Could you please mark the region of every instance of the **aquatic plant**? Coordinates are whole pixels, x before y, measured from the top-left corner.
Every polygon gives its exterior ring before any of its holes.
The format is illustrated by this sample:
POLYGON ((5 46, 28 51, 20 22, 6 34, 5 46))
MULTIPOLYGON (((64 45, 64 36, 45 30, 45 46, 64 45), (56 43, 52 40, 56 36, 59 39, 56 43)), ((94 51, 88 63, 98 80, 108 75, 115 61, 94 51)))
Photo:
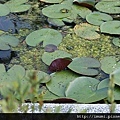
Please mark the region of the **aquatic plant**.
POLYGON ((43 0, 37 1, 20 0, 22 1, 15 0, 11 0, 0 5, 0 10, 2 11, 0 14, 0 30, 2 31, 0 35, 0 50, 8 50, 17 52, 18 56, 12 59, 8 65, 0 64, 0 92, 4 99, 0 102, 7 112, 7 107, 9 112, 16 108, 17 105, 22 103, 27 100, 33 102, 38 102, 42 105, 44 101, 50 101, 57 100, 61 101, 68 100, 72 101, 79 103, 91 103, 106 99, 112 104, 111 109, 111 113, 114 109, 114 100, 120 100, 120 96, 119 95, 120 91, 119 74, 119 62, 120 58, 119 53, 119 40, 120 30, 119 23, 120 25, 119 17, 117 17, 117 21, 113 15, 120 14, 119 8, 120 2, 117 0, 116 2, 112 1, 105 1, 85 0, 43 0), (106 78, 101 81, 98 79, 101 74, 106 78), (24 24, 26 18, 31 24, 24 24), (12 13, 16 13, 15 17, 11 12, 12 13), (15 104, 11 103, 15 100, 15 104), (113 80, 112 75, 115 75, 113 80), (50 70, 49 75, 47 72, 50 70), (20 27, 20 23, 23 23, 20 27), (10 104, 13 106, 12 108, 10 104))

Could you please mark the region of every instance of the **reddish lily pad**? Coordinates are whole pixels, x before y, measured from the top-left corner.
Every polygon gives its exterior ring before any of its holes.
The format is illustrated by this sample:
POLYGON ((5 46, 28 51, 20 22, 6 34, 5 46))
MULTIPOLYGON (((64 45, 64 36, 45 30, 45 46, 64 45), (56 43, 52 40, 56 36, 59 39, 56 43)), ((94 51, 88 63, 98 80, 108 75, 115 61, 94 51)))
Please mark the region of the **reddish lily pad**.
POLYGON ((63 58, 59 58, 55 60, 50 64, 49 69, 50 72, 54 72, 63 70, 71 63, 71 59, 63 58))

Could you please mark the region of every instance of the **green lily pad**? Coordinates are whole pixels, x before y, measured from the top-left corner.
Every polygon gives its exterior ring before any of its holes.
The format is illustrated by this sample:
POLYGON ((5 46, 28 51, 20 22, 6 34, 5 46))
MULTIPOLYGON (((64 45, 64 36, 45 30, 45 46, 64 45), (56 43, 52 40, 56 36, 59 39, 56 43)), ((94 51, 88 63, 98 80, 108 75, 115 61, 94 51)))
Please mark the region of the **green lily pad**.
POLYGON ((112 43, 116 46, 120 47, 120 39, 118 38, 114 38, 112 41, 112 43))
POLYGON ((19 12, 24 12, 30 9, 31 7, 31 5, 26 4, 24 4, 28 2, 28 0, 11 0, 5 3, 5 4, 10 10, 10 12, 18 13, 19 12))
MULTIPOLYGON (((98 84, 98 85, 97 89, 108 88, 109 86, 109 79, 108 78, 103 80, 98 84)), ((116 100, 120 100, 120 87, 116 85, 115 84, 114 91, 114 99, 116 100)))
POLYGON ((40 0, 41 2, 50 3, 60 3, 64 0, 40 0))
POLYGON ((68 65, 68 68, 77 73, 85 75, 93 76, 98 74, 99 73, 97 69, 95 69, 100 67, 100 62, 97 60, 93 58, 86 57, 82 57, 80 58, 74 58, 72 62, 68 65))
POLYGON ((119 14, 120 12, 120 1, 118 0, 114 0, 116 1, 104 1, 98 2, 95 6, 96 9, 102 12, 108 13, 111 14, 119 14))
POLYGON ((71 7, 71 6, 64 4, 54 4, 56 5, 52 5, 42 9, 42 11, 43 15, 44 15, 50 18, 66 18, 64 17, 70 16, 71 12, 70 13, 71 7))
POLYGON ((92 12, 94 13, 90 13, 90 14, 86 16, 87 23, 88 21, 89 23, 94 25, 98 25, 98 26, 102 24, 103 22, 113 20, 113 18, 109 15, 104 13, 96 12, 92 12))
POLYGON ((43 101, 51 101, 59 98, 60 97, 56 95, 51 92, 44 86, 40 88, 41 93, 40 94, 40 99, 43 101))
POLYGON ((62 71, 51 74, 51 81, 46 84, 46 85, 49 90, 50 91, 56 95, 61 97, 65 97, 65 92, 66 88, 69 83, 70 82, 74 80, 74 79, 78 77, 78 75, 73 72, 72 72, 68 70, 64 70, 66 71, 62 71))
POLYGON ((67 98, 71 98, 77 101, 77 102, 84 103, 89 103, 98 101, 107 97, 107 89, 105 88, 98 90, 97 91, 97 86, 99 82, 100 81, 94 78, 88 77, 78 77, 80 78, 76 78, 74 81, 70 82, 70 83, 67 88, 65 93, 67 98))
POLYGON ((1 76, 6 72, 4 64, 0 64, 0 76, 1 76))
POLYGON ((3 50, 9 50, 10 48, 10 46, 15 47, 19 44, 19 42, 18 38, 15 37, 10 35, 1 35, 0 38, 0 49, 3 50))
POLYGON ((91 40, 100 38, 100 35, 95 31, 99 31, 99 27, 98 26, 94 26, 87 23, 83 23, 79 25, 77 25, 74 27, 74 31, 76 35, 85 39, 91 40))
POLYGON ((10 13, 10 12, 9 8, 5 5, 4 4, 0 4, 0 16, 5 16, 10 13))
POLYGON ((107 78, 101 81, 100 82, 97 87, 97 89, 100 89, 105 88, 109 86, 109 80, 110 82, 109 78, 107 78))
POLYGON ((53 61, 58 58, 64 58, 68 57, 68 58, 72 56, 72 55, 64 51, 59 50, 55 50, 57 51, 51 53, 45 52, 44 52, 42 56, 42 60, 45 64, 50 65, 52 62, 53 61))
POLYGON ((35 46, 39 44, 39 43, 43 41, 43 47, 44 47, 49 44, 51 44, 56 45, 56 46, 60 44, 62 40, 62 36, 61 33, 56 30, 48 28, 44 28, 39 30, 34 31, 27 36, 25 42, 26 40, 26 43, 30 46, 35 46))
POLYGON ((117 62, 116 58, 113 56, 106 56, 108 57, 104 57, 100 62, 101 64, 101 68, 105 73, 109 74, 113 72, 115 70, 120 67, 120 62, 117 62))
POLYGON ((120 21, 115 20, 113 21, 109 21, 102 23, 100 27, 100 31, 104 33, 115 34, 116 34, 120 35, 120 21))
POLYGON ((17 80, 21 80, 25 75, 25 69, 20 65, 15 65, 7 71, 8 76, 12 78, 10 79, 17 80))
POLYGON ((25 79, 28 80, 32 74, 33 75, 35 72, 36 76, 36 81, 40 83, 45 83, 49 82, 51 78, 50 77, 48 74, 42 71, 34 70, 26 70, 26 72, 25 79))
MULTIPOLYGON (((61 20, 67 23, 71 23, 75 21, 72 19, 71 18, 71 17, 67 18, 64 18, 61 20)), ((72 16, 72 18, 73 18, 73 17, 72 16)))
POLYGON ((72 5, 72 9, 71 12, 74 16, 76 14, 82 17, 83 18, 84 18, 93 11, 91 11, 91 10, 85 7, 77 5, 72 5))
POLYGON ((55 26, 60 27, 65 25, 63 21, 61 20, 63 19, 60 19, 48 18, 48 20, 47 20, 49 24, 55 26))
MULTIPOLYGON (((5 93, 4 89, 8 89, 9 88, 13 89, 13 86, 16 86, 16 83, 19 81, 21 81, 25 74, 25 70, 22 66, 18 65, 15 65, 7 71, 6 72, 4 68, 2 64, 1 68, 2 66, 2 72, 1 73, 3 72, 5 74, 1 74, 0 75, 1 75, 0 78, 0 91, 2 95, 5 95, 5 93)), ((24 86, 24 83, 23 84, 24 86)))
POLYGON ((114 76, 114 83, 120 86, 120 66, 119 68, 112 72, 113 73, 109 74, 114 76))
POLYGON ((24 77, 25 73, 25 69, 20 65, 15 65, 11 68, 0 77, 1 82, 2 81, 6 81, 6 82, 10 81, 11 83, 11 81, 20 80, 24 77))

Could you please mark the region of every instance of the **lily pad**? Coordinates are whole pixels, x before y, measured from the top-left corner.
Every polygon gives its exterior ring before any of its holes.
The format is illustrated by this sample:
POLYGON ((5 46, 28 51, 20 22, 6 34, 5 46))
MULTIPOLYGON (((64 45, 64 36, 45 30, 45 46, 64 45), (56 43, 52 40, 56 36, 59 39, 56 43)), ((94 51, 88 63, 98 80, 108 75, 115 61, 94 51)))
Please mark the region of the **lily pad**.
POLYGON ((78 4, 82 5, 86 7, 90 7, 88 8, 94 7, 96 1, 94 0, 75 0, 72 2, 80 3, 78 4))
POLYGON ((4 64, 0 64, 0 76, 1 76, 6 72, 4 64))
POLYGON ((98 26, 94 26, 87 23, 83 23, 79 25, 77 25, 74 27, 74 31, 76 34, 76 35, 85 39, 91 40, 100 38, 100 35, 95 31, 99 31, 99 27, 98 26))
POLYGON ((70 58, 72 55, 64 51, 59 50, 55 50, 57 51, 51 53, 45 52, 44 52, 42 56, 42 60, 45 64, 50 65, 52 62, 53 61, 56 59, 61 58, 66 58, 66 57, 70 58))
POLYGON ((40 88, 41 93, 40 94, 40 99, 43 101, 51 101, 59 98, 60 97, 56 95, 51 92, 44 86, 40 88))
POLYGON ((109 80, 110 82, 109 78, 107 78, 101 81, 100 82, 97 87, 97 89, 107 88, 106 87, 108 88, 109 86, 109 80))
POLYGON ((116 34, 120 35, 120 21, 115 20, 113 21, 109 21, 102 23, 100 27, 100 31, 104 33, 115 34, 116 34))
POLYGON ((87 23, 88 22, 91 24, 100 26, 98 25, 100 25, 104 22, 106 21, 110 21, 114 19, 109 15, 104 13, 96 12, 94 12, 86 16, 87 23))
POLYGON ((112 72, 120 67, 120 62, 118 61, 117 60, 114 56, 106 56, 108 57, 104 57, 100 62, 101 64, 101 68, 104 72, 108 74, 112 73, 112 72))
MULTIPOLYGON (((72 5, 72 9, 71 12, 74 16, 76 14, 82 17, 83 18, 84 18, 93 11, 91 11, 91 10, 85 7, 77 5, 72 5)), ((77 16, 76 15, 76 17, 77 17, 77 16)))
POLYGON ((109 90, 105 88, 98 90, 97 91, 97 86, 99 82, 100 81, 94 78, 88 77, 79 77, 74 80, 75 81, 70 82, 70 83, 67 88, 65 93, 67 98, 71 98, 77 101, 77 102, 84 103, 90 103, 98 101, 107 97, 107 90, 109 90))
POLYGON ((39 44, 39 43, 43 41, 43 47, 44 47, 49 44, 51 44, 56 45, 56 46, 60 44, 62 40, 62 36, 61 33, 56 30, 48 28, 44 28, 39 30, 34 31, 27 36, 25 42, 26 40, 26 43, 30 46, 35 46, 39 44))
POLYGON ((49 20, 47 20, 49 24, 56 27, 60 27, 65 25, 63 21, 62 20, 62 19, 49 18, 47 19, 49 20))
POLYGON ((10 46, 15 47, 19 44, 19 42, 18 38, 15 37, 11 35, 1 35, 0 38, 0 49, 3 50, 9 50, 10 48, 10 46))
POLYGON ((41 2, 50 3, 60 3, 64 0, 40 0, 41 2))
POLYGON ((55 59, 54 62, 53 60, 49 67, 49 71, 51 72, 62 71, 60 70, 65 70, 66 67, 70 64, 72 60, 71 59, 63 58, 57 58, 59 59, 55 59))
POLYGON ((112 72, 110 75, 113 75, 114 83, 120 86, 120 66, 119 68, 112 72))
POLYGON ((42 11, 43 15, 44 15, 50 18, 66 18, 64 17, 70 16, 71 12, 70 13, 71 7, 71 6, 64 4, 54 4, 56 5, 52 5, 42 9, 42 11))
POLYGON ((93 76, 98 74, 100 72, 97 70, 100 66, 100 62, 97 60, 93 58, 86 57, 83 57, 79 58, 74 58, 72 62, 68 65, 68 68, 77 73, 85 75, 93 76))
POLYGON ((78 75, 73 72, 72 72, 68 70, 64 70, 66 71, 62 71, 51 74, 51 81, 46 84, 46 85, 49 90, 50 91, 56 95, 60 96, 61 97, 65 97, 65 91, 67 87, 67 86, 69 83, 70 82, 74 80, 74 79, 78 77, 78 75))
POLYGON ((3 4, 0 4, 0 16, 7 16, 5 15, 9 14, 10 11, 8 7, 3 4))
POLYGON ((52 44, 49 44, 44 47, 46 53, 47 52, 55 52, 53 51, 57 50, 57 46, 56 46, 52 44))
POLYGON ((112 43, 116 46, 120 47, 120 39, 118 38, 114 38, 112 41, 112 43))
MULTIPOLYGON (((98 84, 98 85, 97 89, 108 88, 109 86, 109 79, 108 78, 103 80, 98 84)), ((120 100, 120 87, 116 85, 115 84, 114 91, 114 99, 116 100, 120 100)))
POLYGON ((10 10, 10 12, 18 13, 19 12, 24 12, 30 9, 31 7, 31 5, 26 4, 24 4, 28 2, 28 0, 11 0, 5 3, 5 4, 10 10))
POLYGON ((2 30, 6 32, 15 33, 15 27, 14 23, 10 20, 11 19, 5 16, 1 16, 3 17, 0 17, 0 30, 2 30))
POLYGON ((108 13, 111 14, 119 14, 120 12, 120 1, 118 0, 114 0, 116 1, 104 1, 98 2, 95 6, 96 9, 102 12, 108 13))
POLYGON ((7 71, 7 75, 10 77, 11 77, 12 80, 21 80, 25 75, 25 69, 20 65, 15 65, 7 71))
POLYGON ((42 83, 46 83, 50 81, 51 78, 50 77, 48 74, 42 71, 34 70, 26 70, 26 72, 25 79, 28 80, 31 76, 32 75, 35 73, 36 75, 36 82, 42 83))
POLYGON ((15 65, 7 71, 4 71, 4 67, 3 70, 4 74, 1 74, 0 79, 0 91, 3 95, 5 93, 3 89, 3 88, 7 89, 8 87, 11 88, 12 88, 12 87, 15 82, 15 85, 17 81, 21 81, 25 74, 25 70, 22 66, 18 65, 15 65))

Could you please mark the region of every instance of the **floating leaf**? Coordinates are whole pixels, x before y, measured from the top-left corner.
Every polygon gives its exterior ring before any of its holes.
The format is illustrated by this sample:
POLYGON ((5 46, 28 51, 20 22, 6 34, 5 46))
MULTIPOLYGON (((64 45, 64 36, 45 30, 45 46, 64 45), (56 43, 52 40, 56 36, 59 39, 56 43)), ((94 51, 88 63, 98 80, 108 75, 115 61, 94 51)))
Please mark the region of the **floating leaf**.
POLYGON ((70 82, 70 83, 67 88, 65 93, 67 98, 71 98, 77 101, 77 102, 84 103, 89 103, 98 101, 107 97, 107 89, 105 88, 98 90, 96 89, 99 82, 100 81, 94 78, 88 77, 79 77, 74 80, 75 81, 70 82))
POLYGON ((60 3, 64 0, 40 0, 41 2, 50 3, 60 3))
POLYGON ((62 20, 62 19, 49 18, 47 19, 49 20, 47 20, 49 24, 56 27, 60 27, 65 25, 63 21, 62 20))
POLYGON ((49 44, 44 47, 44 48, 46 52, 55 52, 53 51, 57 50, 57 46, 56 46, 52 44, 49 44))
POLYGON ((109 21, 102 23, 100 27, 100 31, 104 33, 115 34, 120 34, 120 21, 115 20, 113 21, 109 21))
POLYGON ((69 82, 73 81, 74 79, 78 77, 78 75, 73 72, 69 71, 70 70, 67 70, 63 71, 57 72, 53 74, 51 74, 51 81, 46 84, 46 85, 49 90, 50 91, 56 95, 60 96, 61 97, 65 97, 65 90, 69 82))
POLYGON ((76 34, 76 35, 81 37, 85 39, 91 40, 100 38, 100 36, 96 31, 100 30, 99 29, 99 27, 98 26, 94 26, 87 23, 83 23, 79 25, 77 25, 74 27, 74 31, 76 34))
MULTIPOLYGON (((72 10, 71 11, 74 16, 76 14, 82 17, 83 18, 84 18, 89 14, 91 13, 91 9, 90 11, 88 8, 77 5, 72 5, 72 10)), ((71 17, 71 16, 70 15, 70 17, 71 17)), ((76 15, 76 17, 77 17, 77 16, 76 15)))
POLYGON ((10 11, 8 7, 3 4, 0 4, 0 16, 7 16, 5 15, 9 14, 10 11))
POLYGON ((1 76, 6 72, 4 64, 0 64, 0 76, 1 76))
POLYGON ((94 7, 96 1, 94 0, 75 0, 72 2, 76 2, 83 6, 88 7, 89 8, 94 7))
POLYGON ((99 61, 93 58, 86 57, 82 57, 80 58, 74 58, 72 62, 68 65, 68 68, 75 72, 80 74, 93 76, 98 74, 99 73, 97 69, 95 69, 100 67, 100 65, 99 61))
POLYGON ((26 43, 30 46, 35 46, 39 44, 39 43, 43 41, 43 47, 44 47, 49 44, 51 44, 56 45, 56 46, 60 44, 62 40, 62 36, 61 33, 56 30, 48 28, 44 28, 40 30, 37 30, 29 34, 26 38, 26 43))
POLYGON ((120 86, 120 66, 119 68, 112 72, 110 75, 112 75, 114 80, 114 83, 120 86))
POLYGON ((52 62, 53 61, 56 59, 61 58, 66 58, 66 57, 70 58, 72 55, 64 51, 59 50, 55 50, 57 51, 51 53, 45 52, 44 53, 42 56, 42 60, 45 64, 50 65, 52 62))
POLYGON ((60 70, 65 70, 66 67, 71 63, 71 59, 63 58, 57 58, 59 59, 55 59, 54 62, 53 60, 49 67, 49 71, 51 72, 62 71, 60 70))
POLYGON ((28 2, 28 0, 11 0, 5 3, 5 4, 10 10, 10 12, 14 12, 14 13, 27 11, 27 9, 28 11, 31 7, 32 6, 24 3, 28 2))
POLYGON ((54 4, 56 5, 51 5, 47 7, 42 9, 42 11, 43 15, 44 15, 50 18, 64 18, 71 15, 70 10, 71 10, 71 6, 64 4, 54 4))
POLYGON ((43 101, 51 101, 59 98, 60 97, 56 95, 51 92, 44 86, 40 88, 41 92, 40 95, 40 99, 43 101))
POLYGON ((10 68, 7 72, 8 76, 11 77, 12 80, 21 80, 25 75, 25 69, 20 65, 14 65, 14 66, 10 68))
POLYGON ((109 78, 107 78, 101 81, 100 82, 97 87, 97 89, 107 88, 106 87, 108 88, 109 86, 109 80, 110 82, 109 78))
POLYGON ((116 1, 103 1, 99 2, 95 5, 96 9, 102 12, 113 14, 119 14, 120 12, 120 1, 118 0, 114 0, 116 1))
MULTIPOLYGON (((106 88, 107 87, 108 89, 109 85, 109 81, 110 81, 108 78, 103 80, 98 84, 97 90, 98 89, 106 88)), ((114 99, 116 100, 120 100, 120 87, 116 85, 115 84, 114 91, 114 99)))
POLYGON ((15 37, 11 35, 1 35, 0 38, 0 49, 3 50, 9 50, 10 48, 10 46, 15 47, 19 44, 19 42, 18 38, 15 37))
POLYGON ((114 38, 112 41, 112 43, 116 46, 120 47, 120 39, 118 38, 114 38))
POLYGON ((3 73, 0 77, 0 92, 4 94, 5 93, 3 89, 3 88, 7 89, 7 87, 11 88, 11 90, 14 84, 15 82, 15 85, 17 81, 22 80, 22 78, 23 78, 25 74, 25 70, 22 66, 18 65, 15 65, 6 72, 4 70, 4 75, 3 73))
POLYGON ((2 17, 0 17, 0 30, 2 30, 6 32, 16 33, 15 32, 15 27, 14 23, 10 20, 11 19, 5 16, 2 17))
POLYGON ((35 73, 36 76, 35 77, 36 81, 40 83, 45 83, 49 82, 51 78, 50 77, 48 74, 42 71, 34 70, 27 70, 26 72, 25 79, 28 80, 31 76, 32 75, 35 73))
POLYGON ((91 23, 89 24, 97 25, 101 25, 103 22, 113 20, 113 19, 110 15, 103 13, 98 12, 94 12, 92 13, 91 13, 88 15, 86 17, 87 22, 91 23))
POLYGON ((101 62, 101 68, 105 73, 110 74, 111 73, 116 69, 120 67, 120 62, 118 61, 117 63, 117 59, 113 56, 106 56, 108 57, 104 57, 100 62, 101 62))

